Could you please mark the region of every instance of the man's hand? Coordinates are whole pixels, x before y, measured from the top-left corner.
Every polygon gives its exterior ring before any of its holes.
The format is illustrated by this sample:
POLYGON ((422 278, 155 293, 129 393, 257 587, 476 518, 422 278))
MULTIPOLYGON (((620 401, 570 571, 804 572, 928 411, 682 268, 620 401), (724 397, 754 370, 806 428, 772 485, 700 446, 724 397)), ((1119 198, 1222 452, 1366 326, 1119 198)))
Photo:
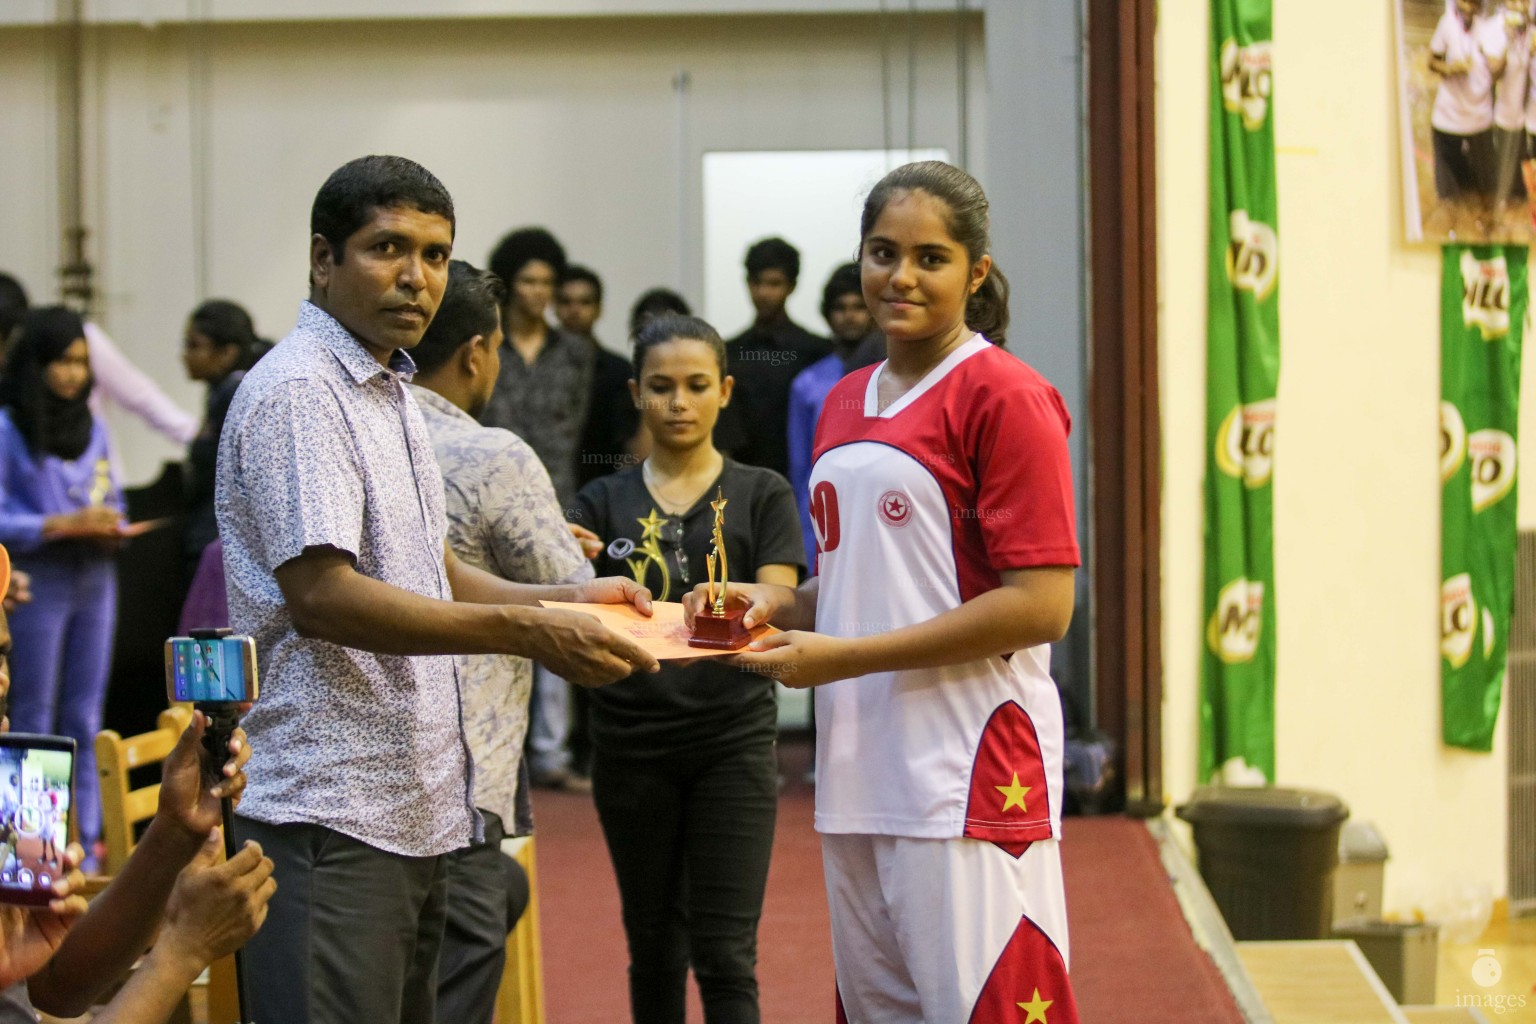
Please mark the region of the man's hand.
MULTIPOLYGON (((727 592, 726 607, 743 607, 747 609, 742 623, 748 630, 794 608, 796 601, 796 591, 792 588, 775 584, 743 583, 731 582, 727 592)), ((694 618, 705 606, 707 600, 708 584, 700 584, 683 597, 685 622, 691 630, 694 625, 694 618)))
POLYGON ((78 867, 83 858, 83 849, 77 844, 70 844, 64 855, 65 876, 52 884, 54 896, 46 907, 28 907, 0 905, 0 986, 8 986, 28 977, 42 968, 58 949, 71 927, 87 911, 86 900, 79 892, 85 881, 78 867))
POLYGON ((209 721, 202 712, 194 710, 192 720, 164 762, 157 818, 176 825, 194 842, 202 842, 221 821, 221 800, 228 795, 237 806, 247 783, 243 768, 251 754, 243 729, 236 728, 229 741, 230 760, 223 766, 222 780, 212 787, 205 786, 202 765, 207 756, 201 743, 209 721))
MULTIPOLYGON (((566 609, 544 609, 536 629, 529 634, 536 649, 528 655, 569 682, 588 688, 601 686, 625 678, 635 671, 656 672, 660 666, 656 659, 633 641, 609 629, 591 615, 566 609)), ((650 603, 646 597, 646 611, 650 603)))
POLYGON ((625 577, 602 577, 585 582, 577 587, 574 601, 578 603, 611 604, 631 604, 645 616, 652 615, 652 596, 649 589, 625 577))
POLYGON ((272 860, 265 857, 258 843, 248 842, 232 859, 218 863, 223 848, 222 831, 211 830, 194 860, 180 873, 166 907, 165 922, 152 954, 189 967, 193 977, 208 964, 239 949, 260 929, 267 916, 267 905, 276 888, 272 860))

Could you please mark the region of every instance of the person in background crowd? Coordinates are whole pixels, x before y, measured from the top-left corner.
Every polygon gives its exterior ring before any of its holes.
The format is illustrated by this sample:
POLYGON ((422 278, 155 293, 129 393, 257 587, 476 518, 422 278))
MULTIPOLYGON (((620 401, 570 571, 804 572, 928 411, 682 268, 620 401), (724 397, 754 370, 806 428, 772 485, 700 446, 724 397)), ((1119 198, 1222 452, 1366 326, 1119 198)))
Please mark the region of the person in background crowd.
POLYGON ((637 461, 639 418, 629 398, 628 383, 633 371, 628 360, 602 346, 595 337, 594 327, 602 312, 603 284, 594 272, 584 266, 570 266, 561 277, 556 296, 556 312, 562 328, 570 335, 588 340, 595 357, 587 419, 580 443, 577 472, 579 486, 637 461))
MULTIPOLYGON (((180 448, 185 448, 196 436, 198 425, 196 419, 171 400, 157 384, 126 357, 108 335, 94 322, 86 321, 84 329, 90 352, 90 367, 94 383, 91 397, 93 413, 104 415, 106 402, 114 403, 132 414, 180 448)), ((0 273, 0 328, 7 317, 16 318, 29 308, 27 295, 15 278, 0 273)), ((120 472, 115 452, 111 456, 115 470, 120 472)), ((0 352, 4 345, 4 331, 0 329, 0 352)))
MULTIPOLYGON (((748 627, 767 620, 786 630, 756 640, 734 662, 795 687, 817 687, 816 826, 821 835, 841 1020, 890 1024, 1047 1018, 1053 1024, 1076 1024, 1060 854, 1063 739, 1061 700, 1049 673, 1050 645, 1064 636, 1072 615, 1077 550, 1066 408, 1058 392, 1036 371, 1000 348, 1008 325, 1007 286, 989 255, 989 204, 974 178, 949 164, 929 160, 897 167, 870 191, 861 216, 859 254, 864 297, 889 344, 886 362, 851 373, 832 389, 818 428, 811 481, 819 546, 818 575, 795 588, 746 583, 732 592, 748 627)), ((690 624, 703 600, 698 588, 684 600, 690 624)))
POLYGON ((792 382, 787 423, 788 475, 799 509, 805 548, 808 556, 817 549, 809 511, 808 485, 816 426, 826 396, 839 379, 866 363, 858 363, 858 355, 872 332, 873 322, 863 297, 858 264, 848 263, 834 269, 824 288, 821 310, 830 330, 835 351, 800 372, 792 382))
POLYGON ((685 299, 675 291, 662 287, 657 287, 644 292, 632 306, 629 319, 629 337, 632 342, 646 322, 659 315, 672 314, 691 316, 691 310, 685 299))
MULTIPOLYGON (((594 797, 619 886, 629 950, 631 1011, 636 1024, 683 1024, 687 970, 693 969, 708 1024, 744 1024, 760 1020, 755 972, 757 924, 761 914, 776 814, 776 703, 772 682, 710 658, 640 674, 593 693, 594 797)), ((630 573, 663 600, 677 600, 703 577, 712 542, 716 495, 728 501, 723 553, 733 579, 794 586, 804 563, 792 496, 782 476, 724 458, 711 442, 714 420, 732 396, 724 346, 714 328, 695 318, 664 315, 645 324, 634 340, 636 379, 629 386, 655 441, 643 464, 594 480, 579 494, 576 519, 610 543, 598 560, 598 572, 630 573)))
MULTIPOLYGON (((91 369, 95 385, 92 392, 92 410, 99 415, 105 413, 106 403, 115 404, 140 419, 149 427, 180 447, 185 447, 194 438, 198 428, 197 420, 168 397, 155 381, 133 364, 110 337, 93 321, 85 321, 85 335, 90 348, 91 369)), ((23 313, 29 308, 26 293, 14 278, 0 274, 1 278, 13 285, 23 313)))
POLYGON ((16 279, 8 274, 0 273, 0 372, 3 372, 3 363, 13 333, 18 328, 28 309, 28 298, 24 289, 16 279))
POLYGON ((217 452, 225 418, 258 344, 252 319, 243 307, 231 301, 212 299, 204 302, 193 311, 185 327, 182 359, 189 379, 208 384, 203 422, 187 453, 187 495, 189 510, 184 546, 190 575, 196 569, 204 549, 219 536, 214 507, 217 452))
POLYGON ((791 382, 799 372, 831 352, 830 343, 790 320, 785 303, 796 287, 800 266, 800 252, 781 238, 767 238, 749 247, 745 260, 748 288, 756 316, 754 324, 728 343, 732 370, 737 382, 735 402, 722 415, 715 444, 740 461, 788 474, 788 454, 784 429, 787 419, 791 382))
MULTIPOLYGON (((591 343, 548 325, 545 318, 558 280, 567 267, 565 250, 547 230, 531 226, 507 234, 490 255, 489 270, 500 278, 508 292, 501 316, 505 339, 497 385, 480 418, 483 425, 511 430, 533 447, 548 472, 562 508, 570 508, 577 489, 578 450, 588 414, 595 358, 591 343)), ((528 746, 534 785, 550 788, 587 789, 585 764, 573 764, 570 685, 541 665, 536 670, 528 746)))
MULTIPOLYGON (((502 339, 499 315, 505 292, 497 276, 455 259, 437 314, 411 355, 418 369, 412 387, 435 452, 446 491, 449 545, 460 560, 506 580, 529 584, 580 584, 592 578, 593 570, 567 525, 548 474, 529 445, 510 431, 481 426, 476 420, 497 382, 502 339)), ((517 921, 509 918, 509 859, 500 851, 503 837, 529 835, 531 826, 522 753, 533 674, 528 658, 500 653, 460 657, 459 679, 465 729, 474 763, 474 802, 485 822, 484 840, 448 855, 446 925, 438 971, 437 1019, 447 1024, 491 1024, 504 963, 507 934, 517 921)))
POLYGON ((1429 69, 1440 78, 1431 114, 1437 196, 1443 200, 1468 199, 1481 202, 1489 197, 1492 187, 1494 105, 1493 82, 1503 63, 1497 44, 1478 23, 1479 0, 1448 0, 1448 9, 1439 22, 1430 44, 1429 69))
POLYGON ((548 324, 545 318, 554 295, 556 282, 567 267, 565 252, 557 240, 543 228, 523 228, 505 236, 490 256, 489 268, 508 289, 502 317, 505 340, 498 383, 480 419, 484 425, 512 430, 532 447, 547 469, 564 508, 568 507, 576 492, 577 451, 587 414, 595 358, 590 344, 548 324))
POLYGON ((1527 0, 1504 0, 1502 7, 1485 22, 1485 29, 1498 55, 1499 70, 1495 88, 1492 144, 1494 172, 1491 185, 1496 212, 1501 212, 1511 198, 1524 198, 1525 188, 1520 172, 1520 163, 1524 155, 1524 131, 1528 73, 1530 68, 1533 42, 1527 0))
POLYGON ((232 628, 255 638, 266 686, 244 722, 254 748, 252 783, 234 825, 240 837, 259 840, 281 880, 267 925, 247 947, 252 1019, 287 1024, 398 1024, 433 1021, 444 914, 446 855, 483 838, 453 654, 512 654, 533 657, 581 684, 600 685, 658 665, 650 654, 586 614, 540 607, 540 600, 630 604, 646 615, 650 596, 626 579, 598 580, 570 588, 515 585, 460 561, 449 546, 444 486, 420 410, 406 384, 415 367, 409 356, 436 314, 446 286, 455 228, 453 201, 439 180, 419 164, 396 156, 366 156, 342 165, 318 190, 311 210, 310 291, 293 331, 248 373, 229 412, 219 453, 216 507, 224 551, 232 628))
POLYGON ((29 311, 13 346, 0 391, 0 542, 8 546, 31 581, 32 601, 16 609, 12 623, 17 686, 12 695, 11 719, 18 731, 70 736, 77 742, 78 818, 81 839, 90 851, 100 834, 99 790, 95 783, 94 740, 100 728, 116 620, 117 578, 114 554, 123 539, 123 502, 112 463, 106 426, 88 404, 93 382, 84 324, 75 313, 56 305, 29 311))

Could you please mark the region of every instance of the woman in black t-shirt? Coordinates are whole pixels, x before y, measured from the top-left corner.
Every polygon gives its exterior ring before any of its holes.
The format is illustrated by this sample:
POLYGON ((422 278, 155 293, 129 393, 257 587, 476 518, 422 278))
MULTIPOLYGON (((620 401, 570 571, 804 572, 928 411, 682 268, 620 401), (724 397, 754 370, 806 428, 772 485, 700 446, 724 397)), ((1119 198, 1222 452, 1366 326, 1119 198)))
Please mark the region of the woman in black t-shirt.
POLYGON ((185 553, 189 575, 196 569, 203 550, 219 536, 214 509, 216 459, 224 422, 245 371, 249 368, 261 347, 248 311, 236 303, 224 300, 207 300, 192 312, 185 327, 182 359, 189 379, 208 384, 204 420, 189 447, 187 461, 187 498, 190 513, 185 536, 185 553))
MULTIPOLYGON (((757 1023, 756 938, 771 851, 776 807, 776 705, 772 681, 710 659, 663 667, 590 692, 594 798, 618 881, 630 954, 631 1009, 635 1022, 683 1022, 688 968, 694 971, 708 1024, 757 1023)), ((721 491, 729 503, 724 532, 732 580, 794 586, 805 563, 794 498, 786 480, 774 471, 736 464, 718 453, 710 439, 717 416, 731 396, 723 343, 711 326, 694 317, 668 316, 652 320, 635 336, 632 392, 655 445, 643 464, 593 481, 580 492, 573 520, 595 531, 606 545, 595 564, 599 574, 625 574, 648 586, 658 601, 677 601, 704 577, 713 519, 710 501, 721 491)))

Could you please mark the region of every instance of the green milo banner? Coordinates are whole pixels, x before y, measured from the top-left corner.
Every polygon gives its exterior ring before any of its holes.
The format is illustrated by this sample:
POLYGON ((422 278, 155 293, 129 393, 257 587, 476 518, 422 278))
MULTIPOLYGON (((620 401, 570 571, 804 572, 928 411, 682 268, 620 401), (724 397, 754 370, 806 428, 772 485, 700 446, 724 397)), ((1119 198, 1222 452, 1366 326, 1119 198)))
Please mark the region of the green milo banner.
POLYGON ((1199 781, 1274 781, 1275 598, 1273 564, 1272 479, 1279 356, 1277 207, 1273 124, 1271 0, 1212 0, 1211 133, 1205 502, 1204 601, 1200 714, 1199 781))
POLYGON ((1502 693, 1514 589, 1516 533, 1517 418, 1522 336, 1528 304, 1527 249, 1501 246, 1472 247, 1451 245, 1443 249, 1441 383, 1442 578, 1440 639, 1443 743, 1478 751, 1490 751, 1502 693))

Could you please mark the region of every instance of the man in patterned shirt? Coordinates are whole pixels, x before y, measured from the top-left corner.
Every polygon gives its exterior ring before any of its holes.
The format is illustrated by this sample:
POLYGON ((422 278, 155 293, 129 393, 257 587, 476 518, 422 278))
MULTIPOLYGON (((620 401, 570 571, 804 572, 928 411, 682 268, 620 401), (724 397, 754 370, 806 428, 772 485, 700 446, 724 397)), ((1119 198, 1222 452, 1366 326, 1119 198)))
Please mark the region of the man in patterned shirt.
MULTIPOLYGON (((447 288, 433 322, 412 355, 418 371, 411 390, 420 405, 445 483, 450 546, 460 560, 508 580, 531 584, 577 584, 593 577, 592 567, 567 527, 549 475, 530 445, 509 430, 482 426, 476 421, 496 384, 502 333, 499 309, 505 289, 496 276, 457 259, 451 263, 447 288)), ((438 1020, 490 1024, 505 957, 505 941, 509 929, 506 863, 499 846, 504 835, 525 835, 530 831, 522 754, 533 674, 527 658, 503 655, 464 656, 459 661, 466 731, 475 764, 475 804, 485 821, 485 841, 449 855, 447 921, 439 968, 438 1020)))
POLYGON ((229 413, 219 452, 216 509, 222 537, 232 626, 256 638, 264 691, 245 723, 255 755, 236 833, 258 840, 275 863, 279 887, 265 928, 246 950, 252 1019, 287 1024, 433 1022, 438 954, 444 927, 447 855, 481 837, 453 654, 520 654, 534 659, 585 685, 602 685, 656 664, 641 648, 585 615, 539 608, 538 599, 649 604, 649 594, 622 580, 596 580, 576 586, 532 587, 510 583, 460 561, 448 547, 444 489, 421 414, 405 385, 416 368, 407 354, 428 327, 444 293, 454 233, 453 202, 439 181, 422 167, 399 157, 356 159, 333 173, 317 194, 311 215, 310 292, 294 330, 246 376, 229 413))

